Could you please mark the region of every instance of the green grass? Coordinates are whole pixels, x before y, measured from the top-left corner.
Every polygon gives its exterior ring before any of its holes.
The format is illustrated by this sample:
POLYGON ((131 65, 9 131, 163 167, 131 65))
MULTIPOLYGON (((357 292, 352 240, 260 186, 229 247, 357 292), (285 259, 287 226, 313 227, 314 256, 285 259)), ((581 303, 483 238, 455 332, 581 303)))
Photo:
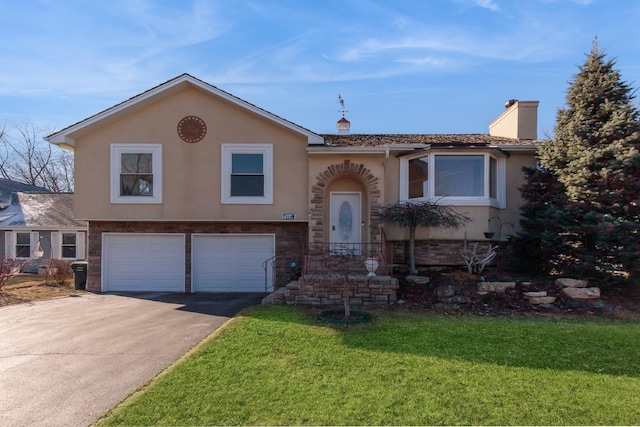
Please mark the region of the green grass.
POLYGON ((147 388, 127 401, 100 423, 106 425, 635 425, 640 424, 640 323, 612 321, 489 318, 432 316, 388 313, 376 318, 372 323, 349 328, 324 326, 309 316, 306 311, 289 307, 255 307, 147 388))

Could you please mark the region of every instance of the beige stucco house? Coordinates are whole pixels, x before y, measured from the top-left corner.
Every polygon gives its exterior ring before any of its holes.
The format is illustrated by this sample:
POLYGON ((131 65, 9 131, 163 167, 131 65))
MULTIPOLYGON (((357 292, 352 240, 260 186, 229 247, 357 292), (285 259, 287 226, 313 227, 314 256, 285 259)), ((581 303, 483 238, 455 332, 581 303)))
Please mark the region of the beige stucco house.
MULTIPOLYGON (((340 132, 330 135, 317 134, 242 100, 186 73, 54 134, 45 139, 55 144, 75 151, 75 218, 88 221, 89 291, 259 292, 287 282, 292 269, 305 263, 304 256, 315 243, 381 245, 407 239, 404 230, 397 230, 379 222, 378 207, 402 200, 434 199, 467 213, 474 220, 461 230, 421 230, 423 253, 439 264, 462 264, 455 251, 465 241, 486 241, 484 233, 492 231, 500 241, 517 231, 520 201, 518 188, 523 182, 522 166, 535 166, 537 102, 512 102, 490 126, 489 135, 349 135, 347 119, 340 119, 340 132), (277 268, 263 268, 274 261, 277 268)), ((396 242, 396 257, 403 245, 396 242)))

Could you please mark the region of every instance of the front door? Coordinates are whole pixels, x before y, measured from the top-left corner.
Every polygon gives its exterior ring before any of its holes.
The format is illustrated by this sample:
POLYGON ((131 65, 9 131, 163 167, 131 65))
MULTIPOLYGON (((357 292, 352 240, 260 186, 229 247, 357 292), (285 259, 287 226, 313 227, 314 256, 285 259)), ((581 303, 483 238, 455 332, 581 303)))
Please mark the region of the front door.
POLYGON ((361 241, 361 193, 357 192, 331 192, 330 197, 330 241, 332 250, 345 251, 353 251, 353 254, 359 255, 361 251, 360 245, 361 241))

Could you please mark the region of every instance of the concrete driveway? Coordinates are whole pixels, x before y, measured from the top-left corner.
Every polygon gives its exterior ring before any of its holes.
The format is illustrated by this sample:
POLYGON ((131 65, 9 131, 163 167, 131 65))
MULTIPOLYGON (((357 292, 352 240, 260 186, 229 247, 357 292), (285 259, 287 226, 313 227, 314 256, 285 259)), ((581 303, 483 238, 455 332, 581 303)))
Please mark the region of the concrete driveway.
POLYGON ((140 386, 171 364, 242 309, 259 303, 261 296, 254 294, 146 294, 124 295, 87 293, 77 297, 70 297, 0 308, 0 426, 87 426, 132 393, 140 386))

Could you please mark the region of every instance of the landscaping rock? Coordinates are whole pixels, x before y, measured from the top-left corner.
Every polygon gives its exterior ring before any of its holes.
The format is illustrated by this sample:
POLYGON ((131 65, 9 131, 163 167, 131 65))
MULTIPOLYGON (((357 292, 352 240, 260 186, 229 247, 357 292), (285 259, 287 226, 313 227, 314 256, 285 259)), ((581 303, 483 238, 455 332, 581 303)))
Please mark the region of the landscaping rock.
POLYGON ((430 277, 420 276, 409 275, 405 277, 405 280, 409 283, 416 285, 425 285, 430 283, 430 277))
POLYGON ((471 302, 470 298, 466 296, 461 295, 457 295, 446 299, 446 302, 450 304, 467 304, 471 302))
POLYGON ((547 295, 548 295, 546 291, 533 291, 531 292, 523 292, 523 296, 526 298, 534 298, 547 297, 547 295))
POLYGON ((548 305, 552 304, 556 301, 556 297, 548 296, 542 296, 538 297, 533 297, 528 299, 528 302, 533 305, 548 305))
POLYGON ((564 288, 568 287, 573 288, 583 288, 587 287, 588 283, 586 280, 581 280, 569 278, 559 278, 555 280, 556 285, 560 286, 564 288))
POLYGON ((603 312, 606 306, 607 306, 606 302, 600 299, 565 299, 564 304, 569 308, 582 311, 593 312, 603 312))
POLYGON ((504 293, 507 289, 516 287, 516 282, 482 282, 477 284, 477 288, 478 292, 485 292, 504 293))
POLYGON ((433 306, 434 310, 441 311, 453 311, 458 310, 462 307, 458 304, 454 303, 438 303, 433 306))
POLYGON ((596 299, 600 298, 600 288, 596 287, 581 288, 566 287, 562 291, 565 296, 572 299, 596 299))
POLYGON ((438 298, 443 299, 441 298, 446 298, 454 296, 456 292, 454 287, 450 285, 444 285, 436 288, 436 294, 438 298))

